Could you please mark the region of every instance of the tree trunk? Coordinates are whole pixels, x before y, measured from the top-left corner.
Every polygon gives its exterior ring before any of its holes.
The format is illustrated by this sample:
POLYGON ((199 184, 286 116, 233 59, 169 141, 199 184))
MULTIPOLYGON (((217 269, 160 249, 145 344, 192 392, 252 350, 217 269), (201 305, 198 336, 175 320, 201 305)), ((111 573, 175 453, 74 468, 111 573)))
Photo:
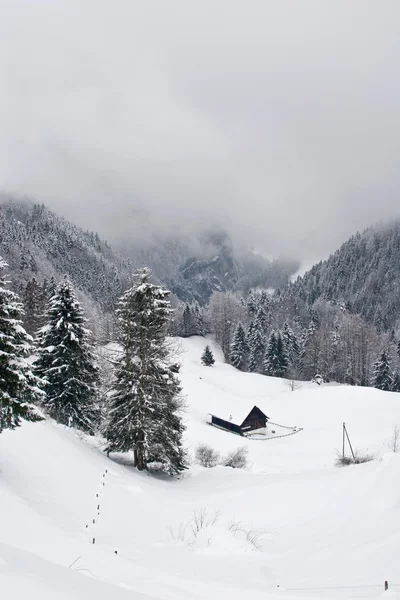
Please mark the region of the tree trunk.
POLYGON ((136 463, 137 469, 141 471, 142 470, 144 469, 144 457, 143 448, 141 445, 136 448, 136 453, 137 455, 136 459, 136 463))

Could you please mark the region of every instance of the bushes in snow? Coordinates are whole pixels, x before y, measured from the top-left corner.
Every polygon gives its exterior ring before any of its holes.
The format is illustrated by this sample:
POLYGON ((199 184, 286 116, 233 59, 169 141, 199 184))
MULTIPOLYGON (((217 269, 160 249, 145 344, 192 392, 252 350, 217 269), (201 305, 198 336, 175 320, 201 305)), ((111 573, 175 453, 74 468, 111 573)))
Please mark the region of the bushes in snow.
POLYGON ((247 465, 248 451, 248 447, 238 447, 237 449, 228 453, 226 457, 222 460, 221 465, 234 468, 239 468, 241 469, 246 467, 247 465))
POLYGON ((208 468, 216 467, 218 464, 224 466, 235 468, 245 468, 247 465, 247 461, 248 449, 245 447, 240 447, 228 453, 225 457, 221 458, 219 453, 210 446, 206 444, 201 444, 196 448, 195 455, 196 462, 202 466, 208 468))
POLYGON ((338 453, 335 462, 335 466, 338 467, 348 466, 354 464, 359 464, 369 462, 375 459, 375 456, 358 450, 354 451, 354 458, 351 456, 344 456, 340 453, 338 453))
POLYGON ((220 454, 210 446, 206 444, 200 444, 196 449, 195 454, 195 458, 197 463, 204 467, 208 468, 212 468, 216 466, 219 462, 220 454))
MULTIPOLYGON (((180 523, 176 529, 170 526, 169 531, 172 542, 185 545, 191 547, 195 546, 200 547, 211 547, 213 538, 217 532, 216 525, 220 518, 219 512, 210 513, 206 507, 194 509, 189 519, 180 523)), ((225 530, 241 541, 242 548, 246 551, 260 550, 264 542, 267 531, 263 529, 257 529, 245 526, 239 521, 230 521, 224 525, 222 529, 219 526, 219 534, 225 530)))

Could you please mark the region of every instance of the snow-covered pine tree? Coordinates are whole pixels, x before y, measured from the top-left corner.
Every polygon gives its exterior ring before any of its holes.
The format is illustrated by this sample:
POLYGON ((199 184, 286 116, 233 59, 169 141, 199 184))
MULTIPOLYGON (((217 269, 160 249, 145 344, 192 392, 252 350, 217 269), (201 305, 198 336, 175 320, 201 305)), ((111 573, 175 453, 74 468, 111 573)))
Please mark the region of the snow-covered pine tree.
MULTIPOLYGON (((16 294, 7 288, 7 283, 3 274, 0 278, 0 432, 5 429, 13 429, 19 426, 22 420, 34 421, 41 420, 40 414, 35 405, 43 401, 44 395, 39 388, 39 382, 32 372, 30 366, 25 359, 31 350, 31 339, 22 326, 22 317, 23 313, 22 306, 16 294)), ((0 272, 5 269, 7 265, 0 257, 0 272)))
POLYGON ((383 350, 379 358, 375 362, 373 366, 374 371, 373 376, 373 387, 385 391, 390 391, 392 387, 392 375, 388 353, 386 350, 383 350))
POLYGON ((38 333, 38 358, 34 364, 34 373, 44 381, 44 390, 46 391, 45 406, 50 416, 62 424, 75 427, 92 435, 98 427, 100 416, 98 383, 99 376, 90 342, 91 332, 84 326, 86 322, 82 309, 76 297, 71 283, 65 278, 57 287, 49 303, 45 318, 46 324, 38 333))
POLYGON ((248 370, 251 372, 263 373, 263 364, 265 349, 264 333, 259 323, 255 320, 250 324, 249 331, 248 339, 249 351, 249 355, 248 370))
POLYGON ((122 297, 118 305, 117 314, 119 326, 118 333, 118 340, 121 347, 121 353, 114 367, 113 387, 108 400, 107 415, 104 431, 107 442, 106 452, 134 452, 135 466, 141 471, 153 462, 161 463, 163 469, 171 474, 179 472, 186 468, 186 458, 182 443, 184 427, 180 414, 182 404, 180 396, 180 383, 171 369, 172 363, 171 350, 166 339, 167 327, 172 311, 168 298, 169 292, 149 281, 150 272, 147 268, 136 274, 133 285, 122 297))
POLYGON ((258 305, 258 295, 256 294, 250 289, 246 300, 247 314, 248 312, 249 317, 254 317, 257 311, 258 305))
POLYGON ((194 318, 195 334, 200 336, 204 336, 205 334, 205 328, 203 315, 201 310, 198 304, 196 303, 192 312, 194 318))
POLYGON ((281 333, 282 338, 285 348, 288 360, 288 365, 290 373, 293 378, 298 378, 300 375, 300 365, 301 349, 297 337, 290 326, 288 322, 289 321, 285 321, 281 333))
POLYGON ((46 297, 41 287, 37 282, 36 278, 34 277, 27 282, 22 298, 23 298, 24 312, 24 323, 26 331, 31 335, 34 335, 42 325, 46 302, 46 297))
POLYGON ((398 392, 400 392, 400 375, 398 371, 396 371, 393 376, 391 391, 398 392))
POLYGON ((195 329, 194 316, 191 307, 186 303, 183 313, 182 317, 183 321, 183 337, 189 337, 195 334, 195 329))
POLYGON ((312 379, 315 375, 319 373, 320 361, 320 337, 318 327, 318 321, 313 314, 313 317, 306 331, 304 331, 302 342, 302 353, 301 358, 302 374, 306 380, 312 379))
POLYGON ((230 359, 231 364, 235 367, 240 370, 245 371, 246 369, 249 353, 249 347, 247 341, 245 332, 241 322, 239 322, 236 328, 231 346, 230 359))
POLYGON ((284 343, 280 331, 276 333, 272 331, 269 338, 266 351, 264 363, 264 368, 266 375, 278 377, 285 377, 287 372, 289 363, 284 343))
POLYGON ((206 346, 201 357, 201 361, 204 366, 213 366, 215 362, 215 360, 212 352, 208 344, 206 346))

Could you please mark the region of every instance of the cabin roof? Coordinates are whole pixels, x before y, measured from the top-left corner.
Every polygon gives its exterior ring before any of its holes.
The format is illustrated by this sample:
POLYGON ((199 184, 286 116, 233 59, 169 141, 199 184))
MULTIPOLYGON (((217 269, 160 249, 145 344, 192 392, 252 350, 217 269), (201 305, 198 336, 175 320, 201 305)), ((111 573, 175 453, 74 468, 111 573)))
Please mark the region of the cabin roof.
POLYGON ((241 423, 242 424, 244 423, 247 418, 253 411, 258 415, 261 417, 265 417, 268 421, 269 418, 260 408, 255 405, 253 407, 245 417, 241 423))
POLYGON ((220 415, 219 411, 211 413, 215 416, 225 420, 229 422, 229 417, 232 416, 231 422, 240 426, 243 423, 254 408, 258 409, 268 420, 270 418, 258 407, 254 405, 249 405, 245 408, 232 410, 232 412, 228 412, 224 411, 220 415))

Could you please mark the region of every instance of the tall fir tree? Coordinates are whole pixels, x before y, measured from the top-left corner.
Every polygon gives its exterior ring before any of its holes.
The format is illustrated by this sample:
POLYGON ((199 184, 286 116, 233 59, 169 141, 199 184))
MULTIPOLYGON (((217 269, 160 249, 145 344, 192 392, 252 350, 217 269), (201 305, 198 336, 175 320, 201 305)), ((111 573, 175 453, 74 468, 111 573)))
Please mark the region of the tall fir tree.
POLYGON ((264 368, 266 375, 278 377, 285 377, 288 369, 289 363, 284 342, 283 341, 280 331, 276 333, 272 331, 269 338, 266 351, 264 363, 264 368))
MULTIPOLYGON (((27 334, 22 325, 23 308, 16 294, 6 287, 8 283, 3 274, 0 278, 0 432, 6 429, 13 429, 19 426, 22 420, 33 421, 42 420, 36 405, 40 404, 44 398, 44 394, 38 387, 40 382, 33 374, 26 358, 32 349, 32 338, 27 334)), ((7 265, 0 257, 0 272, 5 269, 7 265)))
POLYGON ((212 352, 208 344, 205 348, 201 357, 201 361, 204 366, 213 366, 215 362, 215 360, 212 352))
POLYGON ((264 333, 259 323, 255 319, 252 324, 250 324, 248 337, 249 353, 248 370, 251 372, 263 373, 263 363, 265 351, 265 342, 264 333))
POLYGON ((288 367, 292 376, 297 378, 300 374, 300 365, 301 349, 297 337, 286 320, 281 331, 282 340, 284 344, 288 360, 288 367))
POLYGON ((373 366, 374 371, 373 374, 373 379, 372 383, 375 388, 385 391, 390 391, 392 388, 392 383, 393 383, 389 357, 388 352, 385 350, 383 350, 379 358, 375 362, 373 366))
POLYGON ((398 371, 396 371, 393 375, 392 385, 391 387, 391 391, 398 392, 400 392, 400 375, 398 371))
POLYGON ((244 371, 246 370, 249 354, 249 348, 246 337, 246 334, 241 322, 239 322, 236 328, 231 346, 230 359, 231 364, 238 369, 244 371))
POLYGON ((182 436, 184 428, 180 413, 182 404, 180 397, 181 388, 179 381, 171 369, 172 363, 171 351, 166 338, 166 331, 172 310, 168 298, 169 292, 149 281, 150 271, 145 269, 137 273, 134 284, 121 298, 117 311, 119 330, 118 340, 121 347, 121 354, 115 365, 113 379, 113 389, 109 397, 106 422, 104 432, 107 442, 107 452, 134 452, 135 466, 141 471, 153 462, 160 463, 164 470, 172 474, 177 473, 186 468, 186 458, 182 443, 182 436))
POLYGON ((194 315, 192 310, 188 303, 187 305, 186 303, 183 313, 182 317, 183 321, 183 331, 184 337, 189 337, 196 334, 195 332, 195 328, 194 315))
POLYGON ((50 416, 62 424, 75 427, 92 435, 98 427, 100 415, 98 383, 99 376, 90 342, 91 332, 85 328, 86 321, 81 307, 76 297, 71 283, 65 278, 57 287, 50 301, 46 314, 46 325, 38 332, 38 357, 34 365, 34 373, 44 381, 44 390, 46 391, 45 406, 50 416))
POLYGON ((27 331, 30 335, 34 335, 43 324, 44 313, 46 306, 46 296, 41 286, 37 283, 36 277, 34 277, 28 281, 24 290, 23 296, 24 314, 24 324, 27 331))

